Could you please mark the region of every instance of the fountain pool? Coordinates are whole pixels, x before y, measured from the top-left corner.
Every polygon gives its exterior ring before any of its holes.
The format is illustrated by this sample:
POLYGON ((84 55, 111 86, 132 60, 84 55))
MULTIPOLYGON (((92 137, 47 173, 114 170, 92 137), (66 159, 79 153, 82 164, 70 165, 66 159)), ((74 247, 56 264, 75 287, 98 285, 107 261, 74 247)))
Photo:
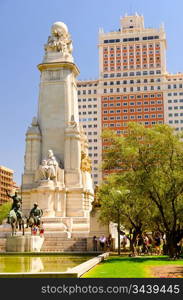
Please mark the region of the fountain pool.
POLYGON ((0 273, 27 273, 50 272, 68 272, 68 270, 95 257, 94 255, 76 254, 78 255, 72 254, 67 255, 65 254, 47 254, 42 255, 38 254, 31 255, 27 255, 19 254, 21 255, 13 254, 0 254, 0 273))

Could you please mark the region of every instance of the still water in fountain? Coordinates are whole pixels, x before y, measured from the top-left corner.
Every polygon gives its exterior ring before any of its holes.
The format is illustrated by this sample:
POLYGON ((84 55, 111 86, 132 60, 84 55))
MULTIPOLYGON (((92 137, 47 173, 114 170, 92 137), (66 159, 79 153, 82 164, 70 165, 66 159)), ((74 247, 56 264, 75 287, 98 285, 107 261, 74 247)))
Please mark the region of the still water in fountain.
POLYGON ((55 255, 34 256, 36 255, 31 256, 23 255, 19 256, 15 255, 0 255, 0 273, 12 273, 17 272, 15 273, 36 272, 65 272, 74 267, 94 257, 85 255, 83 256, 73 256, 55 255))

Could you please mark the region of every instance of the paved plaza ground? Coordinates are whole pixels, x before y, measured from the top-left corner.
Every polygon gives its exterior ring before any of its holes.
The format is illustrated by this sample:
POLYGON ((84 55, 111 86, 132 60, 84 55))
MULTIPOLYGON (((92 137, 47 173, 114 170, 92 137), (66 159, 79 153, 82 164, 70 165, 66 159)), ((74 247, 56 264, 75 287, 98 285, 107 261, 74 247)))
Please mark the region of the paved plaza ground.
POLYGON ((165 256, 150 256, 136 257, 110 256, 106 260, 95 267, 84 275, 82 277, 89 278, 183 278, 183 258, 175 260, 171 260, 165 256))

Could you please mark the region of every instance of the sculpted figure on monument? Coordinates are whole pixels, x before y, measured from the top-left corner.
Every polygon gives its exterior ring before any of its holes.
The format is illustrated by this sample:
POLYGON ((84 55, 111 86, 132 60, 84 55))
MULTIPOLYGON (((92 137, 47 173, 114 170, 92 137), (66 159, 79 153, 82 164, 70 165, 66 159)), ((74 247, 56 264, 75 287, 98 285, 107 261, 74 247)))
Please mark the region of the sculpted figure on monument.
POLYGON ((88 156, 84 151, 81 151, 81 170, 85 172, 85 171, 87 172, 91 172, 91 160, 88 156))
POLYGON ((40 179, 42 179, 46 180, 48 177, 48 169, 47 160, 42 160, 42 164, 40 165, 38 170, 39 172, 40 179))
POLYGON ((58 163, 54 155, 52 150, 48 150, 48 158, 47 162, 48 170, 47 172, 48 176, 48 180, 56 178, 58 167, 58 163))
POLYGON ((55 22, 57 23, 54 23, 51 29, 51 36, 48 37, 48 40, 46 45, 45 46, 45 50, 48 52, 62 52, 64 56, 65 55, 71 55, 73 48, 71 39, 70 39, 67 27, 64 23, 60 22, 55 22))
POLYGON ((63 166, 61 162, 60 165, 59 165, 54 155, 52 150, 48 150, 48 157, 47 161, 46 159, 43 160, 41 165, 39 166, 36 178, 36 181, 41 180, 53 180, 60 181, 61 179, 61 169, 63 169, 63 166))

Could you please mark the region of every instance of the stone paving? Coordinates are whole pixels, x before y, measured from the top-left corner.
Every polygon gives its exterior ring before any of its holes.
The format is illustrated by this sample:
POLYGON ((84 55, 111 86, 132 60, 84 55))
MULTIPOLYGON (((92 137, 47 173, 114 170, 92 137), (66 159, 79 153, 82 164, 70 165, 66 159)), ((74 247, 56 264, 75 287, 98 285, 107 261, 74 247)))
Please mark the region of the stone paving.
POLYGON ((166 266, 155 266, 151 267, 151 271, 154 278, 183 278, 183 266, 181 265, 170 265, 166 266))

